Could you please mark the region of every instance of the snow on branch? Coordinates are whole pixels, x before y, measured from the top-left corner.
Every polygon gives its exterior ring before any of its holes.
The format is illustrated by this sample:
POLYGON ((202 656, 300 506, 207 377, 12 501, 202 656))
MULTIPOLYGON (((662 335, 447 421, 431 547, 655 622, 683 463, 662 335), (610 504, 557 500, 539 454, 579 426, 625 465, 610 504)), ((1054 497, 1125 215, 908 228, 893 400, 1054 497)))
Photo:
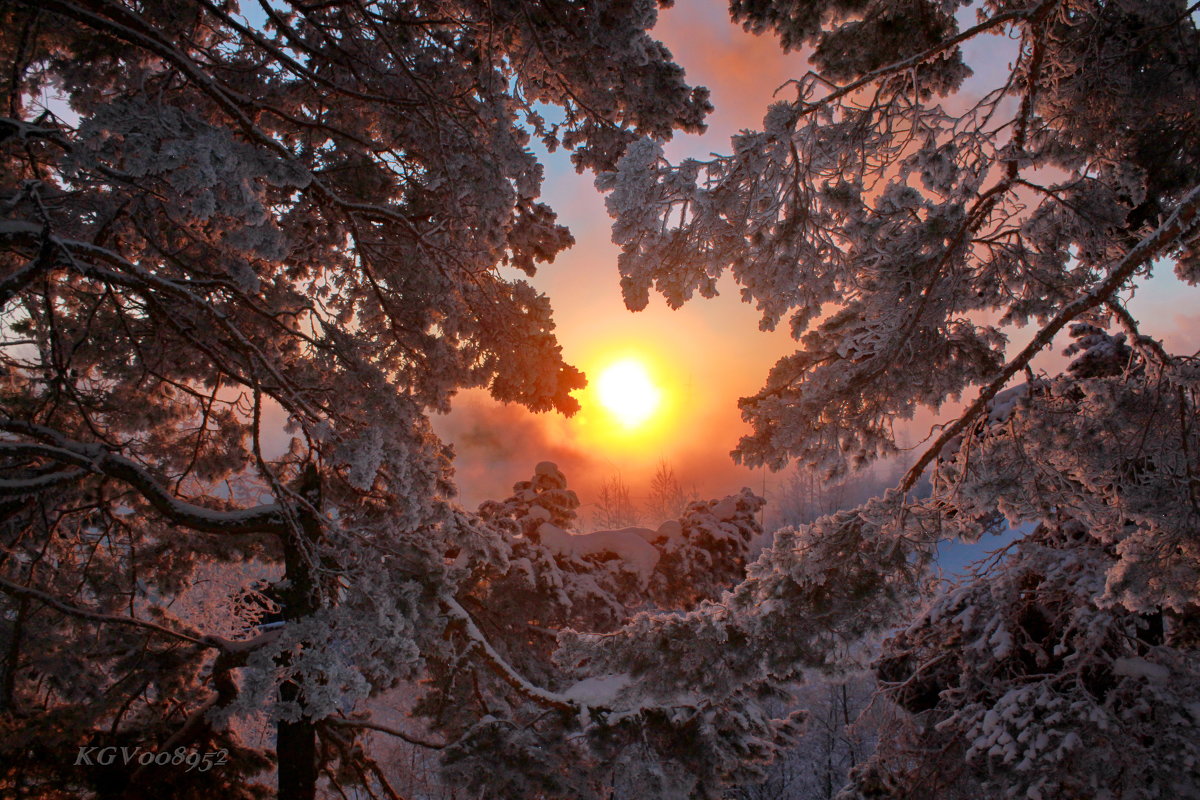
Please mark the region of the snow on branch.
POLYGON ((542 706, 563 711, 577 712, 586 708, 576 701, 566 696, 548 691, 532 684, 511 667, 495 649, 480 630, 468 612, 454 598, 442 597, 443 610, 458 624, 469 640, 471 648, 477 650, 491 669, 503 680, 524 697, 542 706))
POLYGON ((49 428, 0 416, 0 429, 40 439, 48 444, 23 441, 0 441, 0 453, 35 455, 78 466, 121 481, 136 489, 141 496, 174 524, 202 532, 228 534, 286 533, 287 525, 279 504, 266 504, 234 511, 223 511, 211 509, 181 500, 162 485, 144 467, 129 459, 109 451, 102 446, 74 441, 49 428))
POLYGON ((5 478, 0 480, 0 497, 29 496, 53 487, 73 482, 87 475, 87 470, 79 469, 69 469, 28 477, 11 479, 5 478))
POLYGON ((940 454, 943 448, 982 412, 1013 375, 1025 368, 1036 355, 1051 342, 1056 334, 1071 321, 1108 301, 1133 274, 1135 270, 1153 258, 1196 223, 1200 210, 1200 184, 1191 189, 1168 218, 1156 229, 1136 244, 1114 265, 1105 279, 1090 290, 1062 308, 1014 358, 1010 360, 994 379, 981 390, 979 396, 952 424, 948 425, 906 474, 900 489, 906 493, 914 486, 927 466, 940 454))
POLYGON ((802 116, 842 98, 882 78, 909 70, 983 33, 1008 23, 1037 16, 1052 5, 1056 0, 1047 1, 1030 7, 1013 9, 984 20, 976 25, 953 36, 945 39, 917 54, 878 68, 848 83, 837 87, 830 93, 809 104, 799 113, 802 116))
POLYGON ((201 647, 214 649, 224 652, 226 648, 223 640, 218 637, 203 636, 197 633, 171 628, 148 621, 126 616, 111 615, 82 608, 65 602, 47 593, 0 578, 0 592, 13 596, 36 600, 67 615, 102 623, 119 624, 143 628, 194 644, 201 647))
MULTIPOLYGON (((290 383, 274 361, 223 313, 197 294, 189 282, 162 277, 110 249, 93 243, 55 236, 44 226, 21 220, 2 220, 0 224, 0 238, 25 246, 38 246, 39 252, 35 259, 0 282, 0 307, 41 273, 57 265, 69 266, 83 275, 115 284, 148 296, 156 290, 196 308, 209 318, 235 342, 248 362, 256 363, 281 387, 289 387, 290 383), (110 264, 111 270, 92 262, 110 264), (61 254, 62 260, 56 258, 55 253, 61 254)), ((286 395, 277 393, 272 397, 290 410, 294 408, 316 415, 294 392, 286 395)), ((240 378, 247 383, 253 383, 249 378, 240 378)), ((233 372, 227 364, 224 369, 233 372)))

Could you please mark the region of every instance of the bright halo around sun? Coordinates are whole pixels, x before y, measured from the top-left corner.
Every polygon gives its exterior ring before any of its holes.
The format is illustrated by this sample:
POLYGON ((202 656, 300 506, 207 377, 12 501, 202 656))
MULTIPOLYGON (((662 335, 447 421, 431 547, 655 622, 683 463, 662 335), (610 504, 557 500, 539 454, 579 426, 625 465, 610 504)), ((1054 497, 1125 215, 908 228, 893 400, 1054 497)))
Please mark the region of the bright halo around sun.
POLYGON ((662 399, 662 392, 654 383, 645 367, 640 361, 630 358, 613 363, 601 372, 596 381, 596 392, 600 403, 613 418, 627 429, 637 428, 650 419, 658 408, 662 399))

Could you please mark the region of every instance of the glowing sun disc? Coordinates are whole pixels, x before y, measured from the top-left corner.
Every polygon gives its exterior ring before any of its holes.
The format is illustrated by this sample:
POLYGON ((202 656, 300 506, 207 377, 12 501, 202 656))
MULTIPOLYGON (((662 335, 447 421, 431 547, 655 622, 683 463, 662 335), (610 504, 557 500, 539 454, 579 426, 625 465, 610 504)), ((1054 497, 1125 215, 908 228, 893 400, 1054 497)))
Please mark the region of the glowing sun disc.
POLYGON ((646 421, 659 406, 661 394, 642 364, 635 360, 627 359, 607 367, 600 375, 597 381, 597 395, 602 406, 625 427, 635 427, 646 421))

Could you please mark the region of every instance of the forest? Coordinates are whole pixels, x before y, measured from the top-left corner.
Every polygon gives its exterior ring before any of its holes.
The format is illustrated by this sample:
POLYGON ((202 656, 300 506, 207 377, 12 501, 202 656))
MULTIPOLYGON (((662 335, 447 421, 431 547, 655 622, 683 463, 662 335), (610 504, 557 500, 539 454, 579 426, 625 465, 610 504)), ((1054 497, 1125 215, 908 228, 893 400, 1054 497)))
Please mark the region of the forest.
POLYGON ((1165 290, 1185 316, 1200 276, 1200 9, 1184 0, 729 0, 731 23, 807 63, 713 155, 676 158, 678 141, 701 134, 721 107, 656 34, 672 0, 2 0, 0 13, 0 419, 0 798, 51 800, 330 800, 916 800, 1200 799, 1200 343, 1136 314, 1137 297, 1165 290), (794 475, 785 498, 750 487, 704 498, 663 460, 645 488, 608 475, 596 498, 579 496, 564 466, 547 456, 532 460, 507 495, 468 505, 440 422, 469 391, 542 416, 585 414, 592 389, 630 431, 660 402, 639 366, 586 376, 558 338, 552 297, 538 282, 577 241, 545 196, 549 164, 562 153, 603 199, 623 306, 633 313, 660 302, 681 315, 732 291, 788 349, 737 404, 745 429, 731 455, 736 464, 794 475), (953 575, 938 567, 947 546, 988 554, 953 575))

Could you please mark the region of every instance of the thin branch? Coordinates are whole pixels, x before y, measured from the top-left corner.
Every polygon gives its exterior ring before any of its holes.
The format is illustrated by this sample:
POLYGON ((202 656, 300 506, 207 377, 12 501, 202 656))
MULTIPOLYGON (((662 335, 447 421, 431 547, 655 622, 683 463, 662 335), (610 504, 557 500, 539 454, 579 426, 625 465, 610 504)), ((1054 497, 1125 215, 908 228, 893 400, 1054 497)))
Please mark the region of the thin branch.
POLYGON ((159 633, 205 648, 224 651, 222 640, 175 629, 137 618, 105 614, 67 603, 45 592, 0 578, 0 592, 13 596, 36 600, 65 614, 97 622, 139 627, 159 633))
POLYGON ((1130 345, 1136 348, 1148 349, 1158 363, 1164 365, 1170 364, 1173 360, 1159 341, 1141 334, 1137 320, 1133 318, 1129 311, 1115 298, 1110 298, 1105 304, 1114 314, 1126 330, 1130 338, 1130 345))
MULTIPOLYGON (((192 292, 192 282, 164 278, 129 260, 115 251, 92 243, 62 238, 47 234, 42 226, 20 220, 9 220, 0 226, 0 239, 8 239, 18 244, 45 247, 48 241, 65 259, 64 264, 87 276, 102 279, 133 290, 150 300, 154 299, 154 289, 182 301, 208 316, 216 327, 226 332, 249 362, 256 362, 276 381, 281 390, 271 396, 291 411, 299 411, 314 417, 321 416, 293 391, 284 391, 291 387, 291 382, 280 372, 275 360, 270 358, 230 321, 229 316, 192 292), (112 265, 116 270, 106 269, 91 263, 90 258, 112 265)), ((237 374, 235 370, 222 366, 229 374, 237 374)))
POLYGON ((913 56, 876 69, 841 87, 812 103, 807 103, 800 113, 802 117, 867 85, 881 78, 910 69, 929 59, 938 55, 979 34, 1006 23, 1035 16, 1045 7, 1058 0, 1049 0, 1031 8, 1022 8, 1003 13, 984 21, 913 56))
POLYGON ((399 729, 368 720, 364 720, 335 717, 327 717, 321 723, 333 726, 369 730, 385 733, 413 745, 428 749, 441 750, 448 746, 447 744, 423 739, 399 729))

